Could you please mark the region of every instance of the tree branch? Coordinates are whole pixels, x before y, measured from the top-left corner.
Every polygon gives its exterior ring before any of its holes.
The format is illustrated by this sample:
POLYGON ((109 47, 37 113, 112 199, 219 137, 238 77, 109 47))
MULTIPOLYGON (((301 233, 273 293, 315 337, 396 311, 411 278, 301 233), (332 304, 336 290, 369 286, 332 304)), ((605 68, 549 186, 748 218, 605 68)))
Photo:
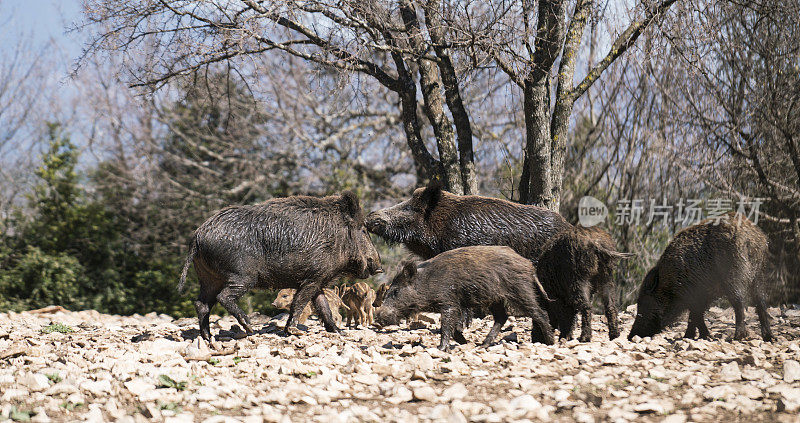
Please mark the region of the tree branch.
POLYGON ((641 34, 654 20, 663 15, 676 0, 665 0, 656 6, 650 8, 642 19, 633 21, 626 30, 616 39, 607 55, 589 72, 583 80, 571 93, 572 97, 576 99, 582 95, 599 77, 608 67, 612 63, 626 51, 638 38, 641 34))

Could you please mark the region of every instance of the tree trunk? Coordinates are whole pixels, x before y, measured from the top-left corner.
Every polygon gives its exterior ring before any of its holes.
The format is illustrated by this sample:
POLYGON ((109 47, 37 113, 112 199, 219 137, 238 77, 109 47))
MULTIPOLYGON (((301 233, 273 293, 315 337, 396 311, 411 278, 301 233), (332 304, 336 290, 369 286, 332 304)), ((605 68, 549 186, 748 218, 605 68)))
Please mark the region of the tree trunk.
POLYGON ((526 130, 525 173, 526 178, 521 180, 519 189, 520 193, 520 202, 524 204, 534 204, 543 207, 550 207, 552 187, 551 162, 550 115, 549 106, 549 77, 545 74, 531 80, 526 80, 523 95, 526 130))
POLYGON ((400 11, 408 37, 409 43, 418 56, 416 60, 420 77, 420 84, 424 101, 423 108, 424 112, 431 124, 437 143, 441 174, 441 180, 448 191, 460 195, 464 193, 459 166, 458 153, 456 147, 452 124, 445 114, 441 79, 437 68, 432 62, 423 57, 426 49, 415 8, 408 0, 404 0, 401 4, 400 11))
POLYGON ((438 0, 431 0, 423 4, 423 8, 425 13, 426 25, 436 54, 439 59, 438 64, 444 86, 445 98, 448 108, 451 112, 455 126, 458 141, 459 163, 464 194, 478 194, 478 188, 474 161, 473 144, 472 140, 473 136, 469 115, 463 103, 454 67, 451 60, 449 52, 446 46, 445 33, 440 10, 442 3, 438 0))
POLYGON ((537 19, 537 28, 530 70, 524 81, 523 95, 526 130, 526 146, 523 172, 519 187, 521 203, 536 205, 558 211, 559 200, 554 197, 553 180, 561 175, 553 175, 552 161, 553 143, 551 137, 550 104, 550 72, 562 46, 565 26, 565 1, 561 1, 540 1, 537 19))

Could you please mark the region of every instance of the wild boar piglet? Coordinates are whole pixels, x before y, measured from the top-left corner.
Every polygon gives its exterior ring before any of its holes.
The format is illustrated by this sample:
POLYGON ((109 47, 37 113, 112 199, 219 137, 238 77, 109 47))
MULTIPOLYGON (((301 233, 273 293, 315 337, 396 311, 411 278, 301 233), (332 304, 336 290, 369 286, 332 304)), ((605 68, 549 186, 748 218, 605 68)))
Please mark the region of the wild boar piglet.
MULTIPOLYGON (((342 318, 339 310, 343 305, 341 299, 336 291, 333 289, 324 288, 323 291, 329 305, 333 319, 337 326, 341 324, 342 318)), ((289 310, 296 291, 295 289, 286 288, 281 290, 277 294, 276 298, 273 302, 271 306, 281 309, 289 310)), ((300 315, 297 322, 299 324, 304 324, 313 312, 311 304, 307 304, 300 315)))

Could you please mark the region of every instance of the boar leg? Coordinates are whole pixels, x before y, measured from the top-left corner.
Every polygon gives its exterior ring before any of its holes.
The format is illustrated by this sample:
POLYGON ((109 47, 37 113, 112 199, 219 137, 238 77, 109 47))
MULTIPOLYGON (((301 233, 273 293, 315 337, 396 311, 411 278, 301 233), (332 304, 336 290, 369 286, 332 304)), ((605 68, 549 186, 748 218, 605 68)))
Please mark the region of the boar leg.
POLYGON ((318 283, 310 281, 305 281, 300 283, 300 287, 296 292, 292 300, 290 307, 289 316, 284 331, 286 335, 291 335, 292 330, 296 325, 302 311, 315 295, 316 291, 322 292, 318 283))
POLYGON ((451 350, 450 341, 457 326, 458 325, 461 314, 457 308, 451 307, 441 311, 441 339, 438 348, 443 351, 447 352, 451 350))
POLYGON ((602 292, 602 299, 609 332, 609 339, 613 340, 620 335, 618 313, 615 302, 613 285, 609 282, 603 283, 602 292))
POLYGON ((214 297, 208 298, 202 293, 195 302, 195 306, 199 322, 200 334, 202 338, 211 343, 210 324, 209 319, 210 315, 210 311, 217 302, 214 297))
POLYGON ((369 301, 365 306, 367 310, 367 325, 373 325, 374 321, 374 317, 372 304, 369 301))
POLYGON ((324 295, 324 291, 320 291, 314 298, 313 306, 317 314, 321 319, 327 331, 330 332, 341 333, 341 330, 337 327, 328 302, 326 296, 324 295))
POLYGON ((577 298, 577 309, 580 310, 581 316, 581 333, 579 337, 579 342, 587 342, 591 341, 592 334, 591 321, 592 317, 591 298, 589 288, 590 284, 585 281, 580 281, 579 283, 580 289, 577 298))
POLYGON ((730 298, 730 301, 734 309, 735 317, 735 329, 734 340, 743 340, 748 337, 748 332, 746 327, 745 318, 744 304, 741 298, 735 295, 730 298))
POLYGON ((700 315, 697 314, 695 310, 690 311, 686 331, 683 338, 693 339, 697 334, 697 327, 698 329, 697 321, 702 319, 702 314, 700 315))
POLYGON ((759 320, 761 330, 762 338, 765 342, 769 342, 773 340, 773 335, 770 326, 770 317, 767 311, 765 298, 762 291, 754 288, 752 295, 754 299, 755 305, 759 320))
POLYGON ((496 305, 491 306, 490 311, 493 316, 494 322, 492 327, 481 345, 483 347, 489 347, 501 330, 503 326, 506 322, 508 317, 506 311, 502 305, 496 305))
POLYGON ((237 302, 242 295, 255 285, 255 281, 251 281, 251 278, 242 276, 240 277, 234 277, 230 279, 230 285, 224 287, 216 297, 219 302, 230 314, 234 316, 247 334, 250 335, 254 333, 249 318, 243 310, 238 306, 237 302))

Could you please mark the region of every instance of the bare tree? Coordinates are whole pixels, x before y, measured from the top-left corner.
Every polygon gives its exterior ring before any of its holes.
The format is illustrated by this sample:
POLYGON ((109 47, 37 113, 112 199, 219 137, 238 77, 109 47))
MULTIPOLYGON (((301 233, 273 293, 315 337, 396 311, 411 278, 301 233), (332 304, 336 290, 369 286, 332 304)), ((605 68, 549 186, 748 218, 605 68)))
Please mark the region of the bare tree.
POLYGON ((8 217, 12 207, 17 205, 17 199, 26 189, 25 179, 32 176, 29 170, 35 155, 35 145, 31 141, 32 135, 44 129, 43 117, 38 108, 45 103, 43 96, 46 73, 49 66, 40 53, 35 50, 29 38, 17 36, 18 42, 4 42, 6 38, 11 38, 11 34, 5 31, 0 31, 0 44, 5 45, 0 50, 0 229, 8 217))
POLYGON ((396 96, 407 146, 422 177, 438 175, 453 193, 473 193, 476 189, 473 141, 476 133, 463 95, 466 80, 487 66, 499 67, 524 91, 523 111, 526 129, 525 162, 520 183, 520 200, 557 209, 561 191, 564 142, 574 101, 634 42, 646 27, 663 15, 675 0, 640 6, 629 26, 613 41, 609 53, 573 88, 574 67, 584 29, 595 3, 589 0, 577 0, 568 20, 568 1, 470 2, 432 0, 366 1, 209 1, 201 5, 181 0, 108 2, 91 0, 85 2, 87 25, 93 28, 94 36, 88 52, 104 49, 123 52, 133 85, 157 87, 176 76, 198 71, 217 62, 250 63, 245 60, 274 50, 333 69, 367 75, 396 96), (551 74, 558 69, 555 108, 550 112, 551 74), (426 125, 432 129, 437 154, 430 153, 424 137, 426 125))

